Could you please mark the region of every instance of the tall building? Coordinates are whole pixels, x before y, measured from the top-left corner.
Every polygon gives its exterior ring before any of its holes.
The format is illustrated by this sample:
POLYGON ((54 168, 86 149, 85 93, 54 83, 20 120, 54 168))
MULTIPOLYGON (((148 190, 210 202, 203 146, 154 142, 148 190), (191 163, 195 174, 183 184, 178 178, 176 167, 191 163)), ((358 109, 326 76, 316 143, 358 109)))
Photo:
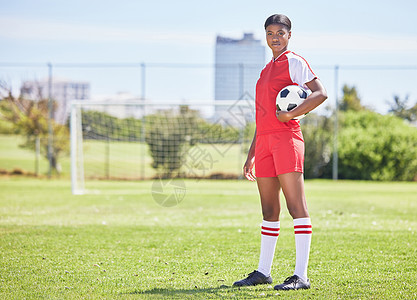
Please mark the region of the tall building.
POLYGON ((246 123, 254 121, 254 104, 251 100, 255 99, 255 87, 261 71, 265 64, 265 49, 260 40, 255 39, 253 33, 244 33, 243 38, 238 40, 225 37, 217 36, 215 52, 215 99, 216 105, 214 119, 219 123, 236 127, 245 126, 246 123), (237 107, 233 105, 229 106, 220 106, 223 100, 234 100, 236 104, 236 100, 246 101, 244 106, 237 107))
MULTIPOLYGON (((69 113, 69 107, 70 101, 75 99, 80 100, 90 99, 90 84, 87 82, 53 78, 52 81, 52 99, 57 103, 54 112, 54 120, 59 123, 63 124, 67 121, 69 113)), ((49 93, 48 91, 49 87, 49 83, 48 78, 40 81, 27 81, 22 84, 21 91, 21 96, 33 100, 48 99, 49 93)))
POLYGON ((239 40, 225 37, 217 36, 215 52, 215 100, 237 100, 246 97, 254 98, 256 81, 259 77, 260 72, 265 64, 265 49, 260 40, 255 39, 253 33, 244 33, 243 38, 239 40))

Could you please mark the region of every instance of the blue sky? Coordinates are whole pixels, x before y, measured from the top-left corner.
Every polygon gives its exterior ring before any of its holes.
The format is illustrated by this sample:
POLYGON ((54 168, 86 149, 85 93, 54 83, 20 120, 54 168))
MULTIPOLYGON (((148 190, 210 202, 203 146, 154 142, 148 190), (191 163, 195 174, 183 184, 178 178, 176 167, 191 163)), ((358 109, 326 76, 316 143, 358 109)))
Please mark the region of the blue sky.
MULTIPOLYGON (((346 83, 357 86, 364 103, 382 112, 388 107, 383 102, 392 99, 393 94, 398 94, 402 97, 409 95, 413 104, 417 99, 417 93, 413 90, 417 80, 417 70, 344 70, 343 66, 357 65, 417 66, 417 22, 414 14, 417 9, 417 0, 345 1, 272 1, 268 2, 252 1, 190 1, 186 0, 168 1, 84 0, 60 1, 56 0, 8 1, 0 0, 0 62, 13 63, 125 63, 129 62, 213 64, 215 39, 217 34, 240 38, 244 32, 253 32, 257 38, 264 40, 263 22, 272 13, 282 13, 289 16, 293 24, 293 33, 289 48, 305 57, 325 84, 330 95, 334 95, 333 70, 324 67, 336 65, 342 66, 339 76, 340 85, 346 83)), ((140 95, 138 75, 131 70, 72 70, 62 70, 62 76, 80 79, 101 76, 92 86, 93 93, 110 93, 118 90, 140 95), (106 89, 110 80, 114 86, 113 90, 106 89)), ((28 79, 32 76, 42 76, 46 71, 0 68, 0 76, 16 81, 19 76, 28 79)), ((208 78, 206 87, 200 89, 200 99, 212 99, 212 78, 208 78)), ((172 95, 176 93, 175 74, 166 90, 172 95)), ((149 92, 152 97, 152 70, 149 75, 149 92)), ((168 97, 155 89, 154 97, 168 97)), ((190 87, 190 95, 183 95, 187 98, 197 97, 190 87)))

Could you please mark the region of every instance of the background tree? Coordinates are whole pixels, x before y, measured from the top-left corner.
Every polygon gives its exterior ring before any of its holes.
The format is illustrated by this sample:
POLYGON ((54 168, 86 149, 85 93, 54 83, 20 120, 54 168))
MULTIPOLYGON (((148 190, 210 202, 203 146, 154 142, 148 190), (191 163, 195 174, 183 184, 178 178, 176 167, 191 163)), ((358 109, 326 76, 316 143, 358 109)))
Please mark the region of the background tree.
POLYGON ((82 128, 84 139, 88 139, 112 141, 140 141, 142 132, 142 120, 131 117, 127 118, 118 118, 107 113, 99 111, 85 110, 82 113, 82 128))
POLYGON ((356 89, 357 88, 353 86, 351 87, 345 84, 343 87, 343 97, 340 104, 339 105, 339 110, 342 111, 350 111, 348 110, 356 111, 360 111, 366 109, 361 103, 361 100, 356 89))
POLYGON ((329 163, 331 156, 331 140, 333 132, 332 127, 331 119, 327 117, 318 115, 310 112, 306 118, 302 119, 301 124, 305 145, 305 154, 304 173, 306 178, 318 178, 323 177, 327 166, 329 163))
POLYGON ((187 158, 186 154, 190 147, 195 144, 197 138, 197 124, 199 121, 198 112, 190 109, 186 106, 182 106, 179 113, 168 110, 151 115, 146 116, 146 130, 145 141, 149 146, 149 150, 153 160, 152 167, 158 171, 161 178, 170 178, 175 177, 175 172, 179 175, 179 170, 184 164, 187 158))
MULTIPOLYGON (((35 100, 30 100, 19 97, 18 98, 13 95, 10 87, 4 82, 0 82, 0 93, 1 97, 0 106, 0 118, 13 124, 14 132, 25 137, 25 142, 20 146, 34 150, 36 149, 36 141, 39 140, 40 144, 40 153, 47 159, 49 159, 48 154, 48 100, 43 99, 35 100)), ((56 123, 54 120, 51 120, 52 124, 54 138, 52 143, 51 164, 52 170, 59 174, 61 170, 59 159, 62 154, 69 152, 69 131, 67 126, 56 123)))
POLYGON ((392 181, 390 180, 412 181, 417 179, 417 129, 395 116, 383 115, 370 111, 362 111, 360 112, 348 111, 341 116, 341 126, 343 129, 339 135, 338 149, 339 159, 339 178, 344 179, 379 180, 392 181))
POLYGON ((390 107, 389 112, 394 114, 396 116, 411 122, 415 122, 417 119, 417 102, 413 107, 409 108, 408 109, 409 95, 406 96, 403 101, 398 95, 395 95, 393 101, 394 102, 389 103, 390 107))
POLYGON ((416 121, 417 123, 417 101, 409 110, 411 113, 410 121, 415 123, 416 121))

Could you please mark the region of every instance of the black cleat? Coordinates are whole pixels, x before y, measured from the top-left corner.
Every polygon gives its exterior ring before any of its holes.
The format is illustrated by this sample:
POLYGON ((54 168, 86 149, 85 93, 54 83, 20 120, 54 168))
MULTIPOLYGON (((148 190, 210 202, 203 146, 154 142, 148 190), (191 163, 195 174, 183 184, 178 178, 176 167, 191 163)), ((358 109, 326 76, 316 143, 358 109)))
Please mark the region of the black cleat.
POLYGON ((256 271, 254 271, 248 275, 248 277, 242 280, 234 282, 233 286, 253 286, 261 284, 270 284, 272 283, 272 279, 271 276, 266 276, 260 272, 255 270, 256 271))
POLYGON ((293 276, 286 278, 283 284, 276 285, 274 288, 276 290, 290 290, 305 289, 309 289, 310 287, 310 282, 308 278, 307 281, 305 281, 296 275, 293 275, 293 276))

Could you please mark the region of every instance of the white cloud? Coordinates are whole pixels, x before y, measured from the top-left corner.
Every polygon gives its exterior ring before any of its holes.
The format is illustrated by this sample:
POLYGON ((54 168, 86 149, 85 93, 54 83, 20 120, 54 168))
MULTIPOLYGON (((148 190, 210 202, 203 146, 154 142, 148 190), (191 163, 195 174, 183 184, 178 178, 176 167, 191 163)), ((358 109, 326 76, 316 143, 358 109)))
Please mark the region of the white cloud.
MULTIPOLYGON (((126 28, 107 25, 98 25, 71 23, 14 17, 0 17, 0 28, 8 28, 0 31, 0 38, 23 40, 54 41, 104 42, 158 43, 195 44, 211 46, 214 42, 215 32, 200 31, 196 32, 158 31, 148 28, 126 28)), ((314 32, 316 33, 300 32, 293 32, 291 43, 291 48, 303 50, 329 52, 333 51, 344 52, 376 51, 381 53, 388 52, 417 52, 417 36, 391 36, 361 33, 357 34, 314 32)), ((256 37, 263 39, 263 33, 255 32, 256 37)), ((236 31, 234 35, 238 38, 243 34, 236 31)), ((220 35, 228 35, 228 33, 220 33, 220 35)))
POLYGON ((79 24, 59 22, 53 22, 40 20, 11 17, 2 17, 0 20, 0 28, 7 28, 7 30, 0 31, 0 38, 5 38, 23 40, 58 41, 104 42, 138 42, 142 43, 151 42, 165 42, 184 43, 213 44, 213 37, 209 34, 203 34, 168 32, 160 32, 152 31, 148 28, 124 28, 109 26, 79 24))
POLYGON ((293 47, 305 50, 331 51, 350 52, 366 51, 369 52, 417 52, 417 37, 413 36, 386 36, 375 34, 366 34, 362 33, 358 34, 332 33, 316 33, 312 34, 308 33, 293 33, 293 37, 291 42, 293 47))

